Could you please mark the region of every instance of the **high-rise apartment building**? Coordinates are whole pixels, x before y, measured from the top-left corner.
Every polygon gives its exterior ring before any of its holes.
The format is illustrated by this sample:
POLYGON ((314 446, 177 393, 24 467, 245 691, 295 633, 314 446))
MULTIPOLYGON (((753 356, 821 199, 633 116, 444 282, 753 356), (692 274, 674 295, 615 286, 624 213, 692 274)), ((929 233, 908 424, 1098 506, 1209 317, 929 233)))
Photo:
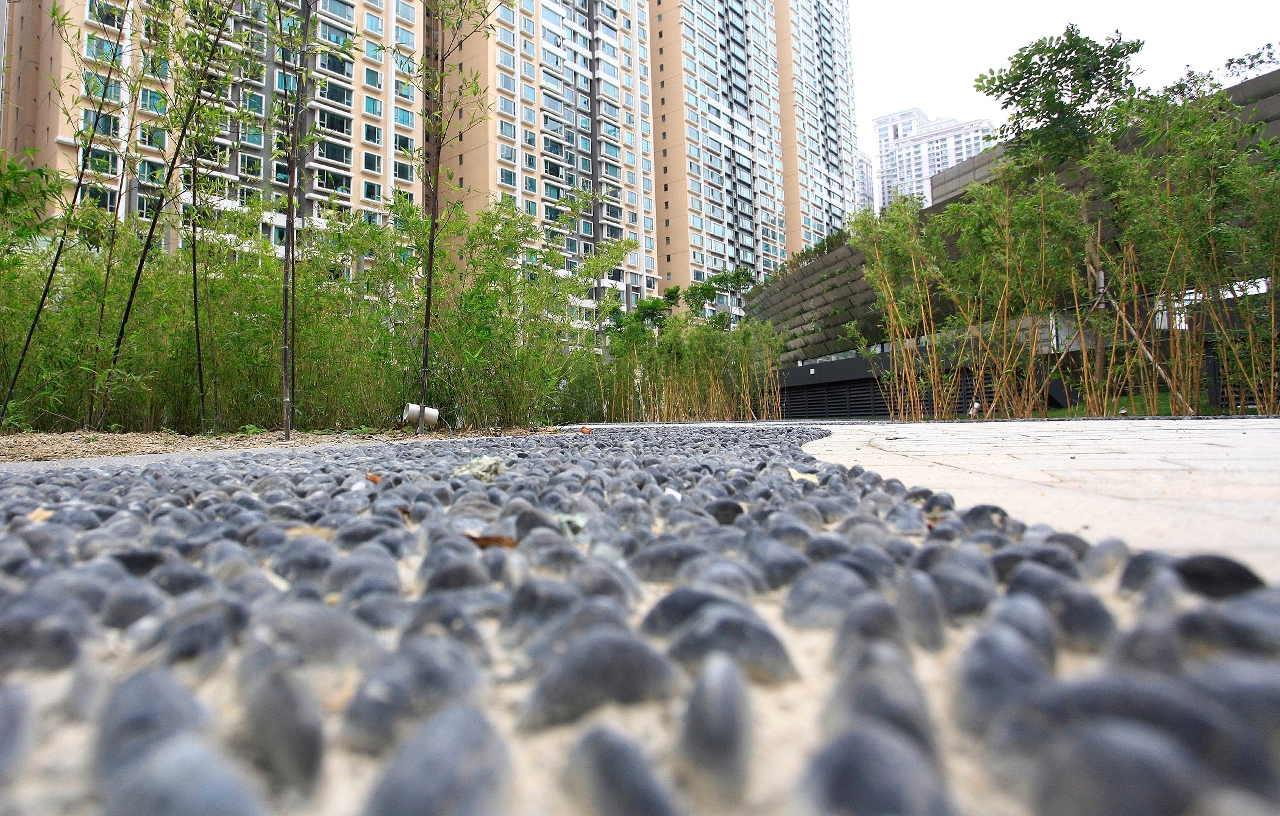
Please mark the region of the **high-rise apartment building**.
MULTIPOLYGON (((717 273, 746 266, 758 280, 785 260, 785 218, 776 32, 771 8, 759 0, 654 0, 656 105, 655 114, 658 220, 658 267, 662 288, 701 281, 717 273)), ((720 295, 717 307, 731 307, 727 294, 720 295)))
POLYGON ((629 239, 637 245, 616 271, 596 283, 589 309, 611 288, 618 292, 625 309, 644 297, 658 295, 650 62, 649 17, 642 1, 622 0, 518 0, 514 6, 497 6, 492 37, 474 37, 463 57, 464 67, 478 66, 492 116, 445 151, 444 165, 451 167, 469 207, 480 208, 497 196, 516 201, 527 213, 553 222, 563 212, 560 200, 576 189, 600 194, 601 200, 567 238, 567 261, 573 268, 602 240, 629 239))
MULTIPOLYGON (((488 118, 448 142, 441 154, 455 194, 474 210, 503 197, 548 223, 562 215, 564 198, 579 189, 601 197, 567 235, 568 265, 572 270, 604 240, 631 239, 636 245, 617 269, 595 284, 587 309, 614 290, 628 309, 642 298, 745 266, 757 280, 775 273, 792 253, 823 239, 862 201, 848 65, 847 10, 843 0, 788 0, 784 8, 765 0, 519 0, 495 7, 491 36, 472 36, 462 54, 463 70, 479 72, 488 118)), ((7 151, 35 150, 38 160, 74 176, 82 161, 76 135, 95 128, 87 197, 124 217, 148 214, 172 151, 172 136, 157 125, 172 91, 168 63, 153 57, 151 37, 175 21, 172 0, 72 0, 63 7, 78 30, 65 44, 50 22, 48 0, 9 4, 7 50, 11 61, 4 91, 3 138, 7 151)), ((302 125, 316 136, 303 181, 308 202, 326 201, 376 220, 394 194, 422 195, 412 154, 423 146, 422 98, 406 73, 426 41, 423 8, 409 0, 302 0, 315 11, 317 38, 347 52, 315 54, 310 67, 317 79, 302 125)), ((219 104, 227 115, 200 165, 226 207, 263 190, 282 196, 288 184, 287 167, 272 154, 274 103, 292 84, 286 52, 261 47, 262 71, 242 71, 219 104)), ((232 29, 255 44, 266 41, 266 0, 232 0, 232 29)), ((263 230, 280 238, 283 216, 268 215, 263 230)), ((716 308, 737 309, 723 294, 716 308)))
POLYGON ((871 157, 859 149, 856 156, 855 193, 855 210, 875 209, 875 190, 874 167, 871 157))
MULTIPOLYGON (((97 130, 86 162, 89 178, 86 197, 122 216, 149 216, 156 188, 173 156, 173 135, 160 126, 172 92, 169 62, 153 53, 154 45, 169 25, 186 25, 168 0, 72 0, 60 4, 73 26, 65 43, 51 23, 48 0, 9 4, 9 47, 12 57, 4 103, 4 146, 10 153, 33 149, 39 162, 59 168, 74 178, 81 164, 79 132, 97 130), (61 78, 61 97, 52 78, 61 78)), ((311 0, 319 42, 336 47, 310 56, 315 89, 303 115, 303 128, 313 128, 316 141, 305 172, 305 215, 313 215, 316 201, 334 202, 340 209, 364 211, 376 219, 397 190, 412 197, 420 188, 410 154, 420 140, 420 98, 407 76, 425 34, 420 8, 407 0, 311 0), (355 52, 344 57, 335 49, 348 44, 355 52)), ((280 196, 288 191, 286 163, 271 157, 275 138, 271 114, 276 98, 295 86, 296 74, 282 61, 291 55, 266 47, 268 6, 263 2, 236 0, 226 30, 259 51, 261 69, 239 71, 225 97, 211 101, 227 114, 198 165, 213 187, 204 195, 232 204, 261 191, 280 196)), ((275 215, 274 239, 283 242, 283 216, 275 215)))
POLYGON ((880 173, 879 184, 880 206, 884 207, 895 197, 915 196, 927 207, 932 203, 929 177, 981 152, 993 129, 989 120, 975 120, 963 123, 953 119, 930 120, 921 109, 911 109, 873 120, 878 138, 880 173))
POLYGON ((846 0, 776 0, 780 89, 786 217, 790 227, 786 232, 786 248, 789 253, 801 252, 842 227, 848 217, 857 207, 857 148, 849 49, 849 14, 846 0))

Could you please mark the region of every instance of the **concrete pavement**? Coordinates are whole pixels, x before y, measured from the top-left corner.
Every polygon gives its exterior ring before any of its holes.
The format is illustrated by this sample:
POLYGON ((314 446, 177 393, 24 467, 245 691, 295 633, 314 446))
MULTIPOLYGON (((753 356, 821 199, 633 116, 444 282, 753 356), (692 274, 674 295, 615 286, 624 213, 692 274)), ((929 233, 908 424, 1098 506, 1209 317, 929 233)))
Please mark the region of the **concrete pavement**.
POLYGON ((1027 523, 1044 522, 1094 541, 1109 535, 1121 536, 1135 549, 1161 548, 1174 553, 1220 552, 1238 558, 1258 571, 1269 583, 1280 581, 1280 418, 1201 418, 1197 419, 1160 419, 843 424, 827 426, 833 435, 803 446, 813 456, 849 465, 860 464, 885 476, 951 493, 959 506, 993 502, 1027 523))

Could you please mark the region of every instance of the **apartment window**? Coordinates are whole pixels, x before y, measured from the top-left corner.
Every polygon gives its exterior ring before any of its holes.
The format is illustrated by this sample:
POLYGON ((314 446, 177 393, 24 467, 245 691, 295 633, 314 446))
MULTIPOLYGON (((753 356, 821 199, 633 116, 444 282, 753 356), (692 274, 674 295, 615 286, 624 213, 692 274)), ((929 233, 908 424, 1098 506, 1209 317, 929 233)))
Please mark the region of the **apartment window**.
POLYGON ((499 89, 513 94, 515 93, 516 83, 513 77, 505 74, 498 74, 498 85, 499 89))
POLYGON ((101 98, 109 102, 120 103, 121 95, 121 84, 119 80, 92 73, 86 72, 84 76, 84 94, 92 98, 101 98))
POLYGON ((355 7, 344 0, 321 0, 321 9, 335 16, 348 22, 354 22, 355 18, 355 7))
POLYGON ((402 80, 396 79, 394 85, 394 92, 396 96, 407 101, 412 102, 415 98, 415 93, 414 86, 408 82, 402 80))
POLYGON ((395 12, 397 17, 411 23, 415 22, 416 18, 415 10, 412 5, 401 0, 397 0, 395 6, 395 12))
MULTIPOLYGON (((513 55, 508 52, 499 50, 498 54, 497 61, 500 66, 509 70, 514 70, 515 64, 515 59, 513 55)), ((514 93, 514 84, 511 89, 514 93)))
POLYGON ((515 15, 513 8, 504 4, 499 4, 497 11, 497 16, 499 20, 510 25, 514 25, 515 15))
POLYGON ((499 43, 514 48, 515 42, 515 36, 512 31, 501 27, 496 28, 496 37, 499 43))
POLYGON ((345 47, 351 40, 351 34, 342 29, 336 27, 324 22, 320 22, 318 29, 320 38, 339 47, 345 47))
POLYGON ((245 154, 240 154, 239 159, 239 175, 256 179, 261 178, 262 172, 262 162, 261 158, 245 154))
POLYGON ((253 92, 244 89, 241 94, 241 108, 257 115, 262 115, 264 111, 264 95, 253 92))
POLYGON ((325 170, 316 171, 315 179, 317 188, 324 190, 349 195, 351 191, 351 177, 347 175, 325 170))
POLYGON ((364 22, 364 27, 366 32, 378 36, 382 36, 385 28, 384 20, 379 16, 372 13, 366 12, 364 22))
POLYGON ((382 56, 383 46, 370 40, 365 40, 364 45, 364 52, 367 59, 375 63, 382 63, 382 56))
POLYGON ((166 131, 159 127, 152 125, 144 124, 139 127, 139 141, 142 145, 164 151, 166 143, 166 131))
POLYGON ((349 136, 352 133, 351 128, 352 122, 350 118, 325 110, 321 109, 317 111, 317 120, 320 128, 324 130, 349 136))
POLYGON ((83 153, 82 160, 89 171, 113 176, 118 173, 119 159, 112 151, 97 149, 91 149, 83 153))
POLYGON ((156 90, 143 88, 139 97, 139 102, 141 109, 153 113, 160 114, 164 114, 167 108, 167 102, 163 92, 156 90))
POLYGON ((115 5, 98 0, 91 0, 88 7, 88 16, 90 20, 110 28, 119 29, 123 26, 124 13, 123 9, 115 5))
POLYGON ((514 123, 503 121, 498 122, 499 135, 505 138, 512 139, 516 139, 516 129, 514 123))
POLYGON ((369 115, 376 117, 381 118, 383 114, 383 102, 376 97, 365 95, 364 112, 369 115))
POLYGON ((115 138, 119 137, 120 120, 118 116, 93 111, 85 108, 82 113, 83 121, 83 131, 92 132, 100 136, 115 138))
POLYGON ((500 114, 502 114, 514 117, 516 112, 516 106, 514 101, 505 97, 498 97, 497 105, 497 109, 500 114))
POLYGON ((352 149, 347 146, 325 140, 321 140, 317 146, 317 155, 320 157, 330 161, 348 166, 352 164, 352 149))
POLYGON ((364 85, 379 90, 383 89, 383 76, 381 71, 371 68, 366 68, 364 76, 364 85))
MULTIPOLYGON (((593 222, 586 220, 581 221, 580 231, 583 236, 592 236, 594 233, 594 226, 593 222)), ((584 253, 586 250, 586 245, 584 245, 584 253)))
POLYGON ((297 76, 289 73, 283 70, 276 70, 276 91, 284 93, 292 93, 296 91, 297 87, 297 76))
POLYGON ((364 170, 370 172, 378 174, 382 174, 382 156, 376 153, 368 152, 363 152, 363 166, 364 170))
POLYGON ((137 214, 139 218, 150 220, 160 207, 160 202, 158 197, 143 195, 140 194, 137 198, 137 214))
POLYGON ((516 153, 515 148, 509 145, 501 144, 498 147, 498 156, 500 160, 514 163, 516 158, 516 153))
POLYGON ((522 84, 522 96, 524 100, 532 103, 536 101, 536 94, 533 86, 526 84, 522 84))
MULTIPOLYGON (((243 144, 261 148, 264 144, 264 133, 262 128, 252 125, 242 125, 240 139, 243 144)), ((163 133, 161 139, 163 140, 163 133)))
POLYGON ((397 161, 393 161, 393 175, 398 180, 410 182, 414 181, 414 175, 413 166, 408 163, 397 161))
POLYGON ((408 154, 413 152, 414 148, 414 139, 404 134, 395 133, 394 136, 394 146, 396 151, 408 154))
POLYGON ((363 141, 376 145, 382 145, 383 141, 383 133, 381 127, 369 124, 364 125, 363 141))
POLYGON ((507 186, 514 187, 516 184, 516 175, 515 171, 507 168, 499 168, 499 183, 507 186))
POLYGON ((90 59, 119 65, 123 48, 110 39, 91 34, 86 39, 85 56, 90 59))
POLYGON ((362 197, 367 200, 380 201, 382 197, 382 185, 375 182, 365 181, 363 184, 362 197))
POLYGON ((118 201, 117 192, 113 190, 108 190, 101 187, 93 186, 85 189, 82 199, 102 209, 114 212, 118 201))
POLYGON ((524 190, 527 192, 537 194, 537 181, 535 178, 526 176, 524 179, 524 190))
POLYGON ((353 98, 353 92, 349 89, 332 82, 325 81, 321 83, 318 95, 323 98, 344 107, 351 107, 353 98))
POLYGON ((335 54, 327 53, 322 55, 319 60, 319 67, 349 79, 353 77, 354 71, 354 67, 353 63, 335 54))
POLYGON ((537 169, 538 163, 536 154, 525 153, 524 156, 524 166, 530 169, 537 169))
POLYGON ((143 61, 144 73, 151 77, 163 80, 168 79, 169 75, 169 60, 154 54, 144 54, 143 61))
POLYGON ((413 49, 416 47, 416 38, 414 32, 398 25, 395 28, 395 41, 397 45, 405 46, 406 48, 413 49))
POLYGON ((394 112, 394 120, 396 125, 410 128, 414 128, 415 114, 411 111, 395 105, 394 112))

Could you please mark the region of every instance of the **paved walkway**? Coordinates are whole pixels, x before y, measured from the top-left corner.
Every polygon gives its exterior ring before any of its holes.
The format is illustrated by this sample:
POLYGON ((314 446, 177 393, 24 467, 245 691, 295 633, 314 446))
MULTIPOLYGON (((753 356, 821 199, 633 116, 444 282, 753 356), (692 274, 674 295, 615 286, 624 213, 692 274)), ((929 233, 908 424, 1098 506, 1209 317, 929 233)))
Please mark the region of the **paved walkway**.
POLYGON ((804 446, 817 457, 851 465, 856 463, 906 483, 951 492, 959 506, 993 502, 1027 523, 1044 522, 1093 540, 1116 534, 1138 549, 1162 548, 1175 553, 1224 552, 1245 561, 1270 582, 1280 581, 1280 418, 1195 419, 1032 421, 830 425, 831 436, 804 446))

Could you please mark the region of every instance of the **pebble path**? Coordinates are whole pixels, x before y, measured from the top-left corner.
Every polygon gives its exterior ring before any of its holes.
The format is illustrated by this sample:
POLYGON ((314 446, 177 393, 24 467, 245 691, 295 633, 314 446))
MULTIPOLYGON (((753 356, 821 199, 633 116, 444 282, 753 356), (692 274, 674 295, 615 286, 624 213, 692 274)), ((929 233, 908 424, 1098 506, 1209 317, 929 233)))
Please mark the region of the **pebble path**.
POLYGON ((246 453, 162 463, 59 468, 0 476, 0 813, 127 816, 349 816, 493 816, 721 814, 843 816, 1278 816, 1280 779, 1280 588, 1269 587, 1244 563, 1209 552, 1188 557, 1131 550, 1114 537, 1093 541, 1009 516, 996 503, 957 508, 949 494, 812 458, 799 447, 826 434, 816 427, 670 427, 605 429, 519 438, 246 453))

